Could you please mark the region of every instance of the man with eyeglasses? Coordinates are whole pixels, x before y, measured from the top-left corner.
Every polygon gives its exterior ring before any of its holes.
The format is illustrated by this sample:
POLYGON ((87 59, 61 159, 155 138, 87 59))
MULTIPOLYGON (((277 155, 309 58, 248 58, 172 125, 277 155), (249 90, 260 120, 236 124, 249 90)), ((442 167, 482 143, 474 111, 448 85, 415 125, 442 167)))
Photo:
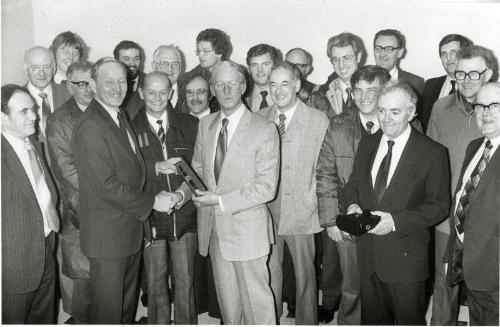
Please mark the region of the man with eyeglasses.
POLYGON ((313 68, 312 65, 312 55, 305 50, 301 48, 294 48, 289 50, 285 56, 286 61, 293 64, 298 68, 301 73, 301 88, 297 94, 301 100, 306 104, 309 99, 310 95, 317 90, 319 86, 307 80, 307 77, 311 72, 313 68))
POLYGON ((127 73, 127 91, 126 96, 121 106, 127 114, 130 121, 133 119, 143 104, 138 94, 138 88, 142 85, 145 75, 145 73, 141 70, 144 58, 144 52, 140 45, 133 41, 123 40, 114 47, 113 54, 114 58, 122 63, 126 69, 127 73))
POLYGON ((456 82, 454 74, 456 69, 456 58, 457 52, 466 47, 472 45, 472 41, 464 36, 457 34, 448 34, 441 39, 438 49, 441 62, 446 73, 446 75, 429 79, 424 84, 421 109, 418 113, 424 129, 426 132, 428 123, 434 103, 439 99, 456 92, 456 82))
MULTIPOLYGON (((26 87, 37 103, 37 115, 38 119, 37 130, 37 135, 40 141, 45 143, 46 139, 45 134, 46 122, 51 113, 55 111, 71 97, 65 85, 59 85, 53 82, 53 77, 56 69, 54 56, 50 50, 40 46, 35 46, 26 52, 24 60, 24 69, 28 78, 28 82, 26 87)), ((48 155, 46 147, 44 150, 48 157, 48 155)))
POLYGON ((89 62, 81 61, 70 64, 66 72, 66 86, 72 97, 48 118, 46 129, 49 153, 52 164, 51 168, 57 183, 62 202, 62 228, 59 237, 59 244, 62 254, 62 277, 67 279, 69 288, 63 301, 68 301, 67 305, 75 323, 88 324, 88 308, 90 299, 89 288, 89 261, 83 254, 80 247, 80 237, 78 217, 79 206, 78 202, 79 190, 78 178, 72 153, 71 142, 73 127, 78 119, 93 99, 93 92, 90 87, 91 71, 92 66, 89 62))
POLYGON ((247 53, 246 61, 249 69, 253 84, 252 89, 245 100, 248 107, 254 112, 258 111, 274 104, 274 102, 271 96, 269 86, 269 76, 272 68, 276 64, 281 61, 282 57, 280 51, 274 47, 267 44, 259 44, 250 48, 247 53))
POLYGON ((327 46, 327 54, 332 64, 335 74, 331 76, 333 79, 320 87, 318 91, 313 93, 308 104, 313 107, 325 112, 330 119, 334 116, 350 109, 354 104, 352 96, 352 87, 350 83, 351 77, 357 70, 364 53, 364 48, 362 40, 357 36, 351 33, 345 32, 329 38, 327 46))
POLYGON ((185 196, 176 206, 180 206, 192 198, 198 208, 198 231, 199 253, 205 257, 209 253, 214 273, 214 278, 223 320, 225 324, 260 324, 275 325, 276 321, 273 295, 269 283, 267 260, 273 238, 270 214, 266 203, 272 200, 276 193, 279 171, 279 138, 277 129, 274 123, 249 111, 242 101, 242 95, 246 89, 244 70, 240 65, 230 61, 223 61, 214 67, 210 85, 212 93, 217 97, 221 106, 221 111, 202 118, 199 125, 192 166, 205 183, 207 191, 197 190, 194 195, 184 183, 181 188, 185 196))
POLYGON ((178 82, 178 78, 182 73, 183 66, 180 51, 175 45, 160 45, 153 53, 152 69, 156 72, 164 72, 168 77, 172 86, 171 89, 171 95, 169 101, 170 106, 177 111, 181 111, 183 101, 180 97, 178 82))
POLYGON ((405 37, 400 31, 392 29, 386 29, 378 32, 375 35, 373 44, 374 48, 374 57, 376 65, 377 65, 387 70, 391 76, 391 80, 396 81, 406 81, 412 86, 417 93, 418 96, 421 96, 424 84, 424 79, 416 75, 403 70, 399 66, 400 60, 406 52, 405 42, 405 37))
MULTIPOLYGON (((170 213, 166 213, 153 210, 149 223, 145 227, 151 230, 152 242, 144 248, 144 259, 148 290, 148 324, 169 324, 171 320, 170 302, 174 302, 174 323, 186 325, 197 324, 197 315, 194 294, 194 268, 197 245, 196 224, 196 210, 193 203, 188 203, 180 209, 170 213), (169 298, 168 271, 172 277, 173 288, 175 288, 175 299, 169 298)), ((181 177, 176 175, 175 160, 181 156, 190 161, 192 157, 198 124, 196 118, 176 111, 168 104, 171 97, 171 81, 169 76, 163 72, 152 72, 145 77, 143 85, 139 89, 139 94, 145 103, 131 124, 138 139, 138 144, 146 166, 146 178, 145 191, 154 194, 162 191, 173 192, 183 181, 181 177)))
MULTIPOLYGON (((440 99, 434 104, 428 126, 427 135, 436 141, 446 146, 450 157, 451 179, 451 187, 450 192, 452 196, 459 180, 461 165, 463 161, 467 146, 472 140, 480 137, 481 133, 474 121, 474 110, 471 104, 475 101, 475 97, 483 85, 489 81, 493 75, 492 68, 496 59, 491 51, 481 46, 475 45, 462 49, 457 54, 456 70, 454 74, 457 85, 457 92, 440 99)), ((450 233, 450 221, 445 220, 435 228, 435 276, 432 315, 431 324, 436 325, 457 325, 459 309, 459 286, 450 287, 446 282, 445 275, 445 265, 441 260, 445 252, 447 239, 450 233)), ((453 220, 453 214, 448 220, 453 220)))
POLYGON ((188 108, 191 115, 200 119, 205 116, 207 116, 214 111, 210 108, 209 103, 211 96, 210 90, 208 82, 204 77, 200 75, 196 75, 190 80, 186 86, 186 103, 188 108))
POLYGON ((445 257, 447 264, 447 282, 451 285, 457 284, 465 285, 469 311, 470 325, 489 325, 494 326, 499 324, 499 221, 498 217, 500 210, 500 152, 498 148, 500 144, 500 83, 487 83, 481 87, 475 98, 473 106, 477 125, 483 137, 472 141, 467 148, 455 194, 455 200, 452 206, 451 213, 453 218, 451 222, 451 232, 445 257))

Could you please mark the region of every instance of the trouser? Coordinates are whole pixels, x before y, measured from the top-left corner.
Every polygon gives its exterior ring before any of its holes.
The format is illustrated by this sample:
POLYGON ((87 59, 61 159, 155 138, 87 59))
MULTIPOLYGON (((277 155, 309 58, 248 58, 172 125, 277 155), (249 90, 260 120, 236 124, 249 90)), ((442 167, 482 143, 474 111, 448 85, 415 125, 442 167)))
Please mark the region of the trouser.
POLYGON ((336 242, 329 238, 327 232, 322 231, 323 243, 322 277, 322 307, 329 310, 336 310, 339 306, 342 291, 342 276, 340 264, 340 259, 337 248, 336 242))
POLYGON ((134 320, 135 311, 137 302, 137 286, 141 252, 130 256, 119 258, 89 258, 90 264, 90 298, 89 323, 94 324, 131 324, 134 320))
POLYGON ((356 241, 344 240, 344 242, 336 244, 339 256, 342 275, 342 292, 337 319, 337 325, 361 325, 361 312, 360 289, 360 274, 357 261, 356 245, 356 241))
POLYGON ((171 317, 171 303, 168 290, 168 269, 172 272, 175 288, 174 310, 175 324, 197 324, 197 317, 195 303, 193 282, 194 280, 194 269, 195 257, 197 250, 197 235, 194 233, 186 233, 177 241, 157 240, 149 245, 144 251, 144 261, 147 274, 148 296, 148 324, 169 324, 171 317), (167 266, 170 261, 173 267, 167 266), (167 260, 170 255, 171 261, 167 260))
POLYGON ((466 284, 466 292, 469 309, 470 326, 499 326, 499 291, 477 291, 469 289, 466 284))

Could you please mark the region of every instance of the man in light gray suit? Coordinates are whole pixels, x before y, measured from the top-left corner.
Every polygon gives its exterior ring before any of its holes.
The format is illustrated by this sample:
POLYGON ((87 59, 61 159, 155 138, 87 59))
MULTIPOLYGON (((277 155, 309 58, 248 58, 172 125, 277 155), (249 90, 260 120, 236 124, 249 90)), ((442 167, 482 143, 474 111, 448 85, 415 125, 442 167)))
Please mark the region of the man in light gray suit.
MULTIPOLYGON (((275 124, 249 111, 240 99, 246 88, 243 70, 240 66, 230 61, 224 61, 215 65, 210 82, 211 91, 217 98, 221 106, 221 111, 202 118, 199 125, 192 166, 209 189, 192 194, 184 183, 179 189, 184 195, 180 206, 192 197, 198 209, 198 240, 200 254, 206 256, 209 252, 212 262, 216 289, 224 323, 229 324, 276 324, 272 291, 269 285, 269 275, 266 264, 273 236, 270 215, 266 203, 274 198, 277 186, 279 165, 279 137, 275 124)), ((182 199, 177 191, 177 201, 182 199)))
POLYGON ((281 314, 283 277, 282 266, 285 241, 290 250, 296 278, 296 324, 302 324, 311 325, 318 324, 317 307, 317 292, 314 259, 315 254, 314 235, 322 230, 319 223, 316 189, 315 171, 317 160, 329 121, 326 115, 320 111, 307 106, 297 98, 296 92, 300 89, 300 74, 297 68, 286 62, 275 65, 270 74, 270 90, 274 105, 261 110, 259 114, 276 123, 281 137, 281 169, 279 189, 277 197, 269 206, 273 219, 276 236, 276 244, 272 249, 269 265, 271 274, 271 285, 274 292, 279 319, 281 314))

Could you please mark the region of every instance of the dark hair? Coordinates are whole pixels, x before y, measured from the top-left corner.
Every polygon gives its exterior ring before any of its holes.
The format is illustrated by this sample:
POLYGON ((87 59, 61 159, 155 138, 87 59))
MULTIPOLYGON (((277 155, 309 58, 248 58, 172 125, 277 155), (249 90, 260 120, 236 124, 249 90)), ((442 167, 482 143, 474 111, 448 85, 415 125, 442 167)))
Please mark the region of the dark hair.
POLYGON ((7 114, 11 113, 10 112, 10 108, 9 110, 8 104, 10 100, 15 93, 24 93, 31 97, 34 103, 36 104, 35 100, 33 98, 27 89, 24 88, 18 85, 12 84, 8 84, 1 87, 1 112, 7 114))
POLYGON ((327 43, 327 55, 330 59, 332 57, 331 52, 331 47, 344 47, 351 46, 353 49, 356 55, 361 54, 360 64, 364 62, 366 55, 366 53, 362 39, 356 35, 348 32, 344 32, 337 35, 330 37, 327 43))
POLYGON ((64 45, 73 46, 78 50, 80 56, 80 60, 84 60, 87 52, 87 48, 82 38, 76 34, 70 31, 66 31, 61 33, 56 36, 49 48, 53 53, 56 58, 56 53, 60 46, 64 45))
POLYGON ((438 50, 440 54, 440 51, 441 47, 449 43, 454 41, 458 41, 460 44, 461 49, 462 48, 469 47, 474 44, 471 40, 466 37, 459 34, 449 34, 445 36, 444 36, 439 43, 439 47, 438 50))
POLYGON ((496 59, 492 51, 484 47, 477 45, 473 45, 468 47, 462 48, 457 54, 457 61, 464 59, 470 59, 474 58, 479 57, 483 58, 488 69, 492 69, 496 61, 496 59))
POLYGON ((209 80, 202 75, 200 74, 195 74, 191 76, 190 76, 188 80, 186 82, 184 86, 184 89, 186 89, 188 84, 192 82, 194 79, 199 78, 203 79, 207 84, 209 87, 209 80))
POLYGON ((247 65, 250 65, 250 60, 251 58, 263 55, 267 53, 270 54, 271 59, 273 62, 273 66, 277 64, 278 62, 282 61, 282 56, 280 51, 276 48, 270 45, 266 44, 259 44, 252 47, 248 50, 246 59, 247 65))
POLYGON ((274 65, 271 71, 272 72, 275 70, 279 68, 282 68, 288 71, 293 75, 296 80, 301 80, 301 78, 302 76, 300 71, 295 64, 290 63, 286 61, 281 61, 274 65))
POLYGON ((351 77, 350 83, 353 87, 362 80, 371 83, 377 79, 382 86, 389 82, 391 78, 390 74, 383 68, 376 65, 367 65, 358 69, 351 77))
POLYGON ((104 58, 100 58, 92 67, 91 74, 92 79, 96 80, 96 75, 100 67, 104 64, 109 62, 113 62, 119 64, 122 68, 125 74, 127 73, 127 70, 123 64, 118 60, 111 57, 102 57, 104 58))
POLYGON ((373 42, 374 47, 375 43, 378 37, 383 36, 392 36, 396 37, 399 49, 405 49, 406 44, 404 35, 399 31, 394 29, 383 29, 385 30, 381 30, 376 33, 373 42))
POLYGON ((139 51, 141 61, 144 59, 143 50, 136 42, 127 40, 124 40, 119 43, 116 46, 113 51, 113 55, 116 60, 118 60, 120 50, 135 49, 139 51))
POLYGON ((84 72, 93 70, 92 69, 92 64, 90 63, 91 62, 79 60, 81 61, 74 62, 69 65, 66 72, 66 76, 68 80, 69 80, 72 75, 75 71, 84 72))
POLYGON ((231 45, 227 34, 221 30, 213 28, 209 28, 202 31, 198 34, 196 40, 196 44, 199 44, 201 42, 210 42, 216 54, 221 54, 221 60, 228 60, 231 50, 231 45))

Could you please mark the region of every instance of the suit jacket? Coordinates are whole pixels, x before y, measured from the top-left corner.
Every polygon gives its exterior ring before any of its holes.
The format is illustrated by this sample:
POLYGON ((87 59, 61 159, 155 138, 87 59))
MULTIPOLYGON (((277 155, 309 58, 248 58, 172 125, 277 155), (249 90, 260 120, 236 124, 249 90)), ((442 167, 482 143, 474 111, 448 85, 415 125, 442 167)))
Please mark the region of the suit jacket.
MULTIPOLYGON (((209 190, 221 196, 224 208, 223 212, 219 206, 203 206, 198 209, 198 241, 200 254, 207 256, 209 243, 212 228, 216 228, 222 255, 227 261, 241 261, 255 259, 269 254, 270 245, 273 241, 271 217, 266 203, 272 200, 276 193, 279 171, 279 135, 275 124, 245 109, 243 115, 228 147, 218 183, 215 182, 214 171, 214 154, 218 125, 220 121, 220 111, 200 119, 192 166, 203 180, 209 190)), ((182 190, 186 193, 185 201, 190 198, 191 193, 184 183, 182 190)))
POLYGON ((427 126, 429 121, 434 103, 439 99, 439 96, 444 83, 446 80, 446 75, 426 80, 423 88, 422 101, 422 105, 420 108, 420 112, 417 112, 419 116, 425 131, 427 130, 427 126))
POLYGON ((421 98, 422 94, 424 86, 424 79, 421 77, 398 68, 398 79, 404 81, 408 82, 414 89, 421 98))
MULTIPOLYGON (((19 158, 11 145, 2 134, 1 139, 1 169, 2 177, 1 181, 2 189, 1 223, 2 229, 2 291, 10 293, 24 293, 34 291, 40 284, 44 270, 45 260, 45 240, 43 220, 43 216, 30 181, 19 158)), ((41 160, 46 179, 53 201, 57 203, 57 193, 46 164, 41 160)), ((41 152, 40 144, 32 138, 32 142, 39 158, 43 158, 41 152)))
MULTIPOLYGON (((326 95, 329 89, 329 84, 333 82, 335 79, 322 85, 318 89, 318 90, 312 93, 309 98, 307 105, 311 107, 315 108, 323 112, 327 115, 328 119, 330 119, 337 114, 333 109, 330 103, 330 101, 326 95)), ((354 110, 355 106, 354 100, 353 100, 350 107, 347 101, 343 103, 342 108, 342 112, 351 111, 349 110, 354 110)), ((329 77, 329 81, 332 76, 337 76, 335 73, 329 77)))
MULTIPOLYGON (((281 164, 279 186, 276 199, 269 204, 271 213, 280 235, 294 235, 313 234, 321 231, 318 215, 318 204, 316 194, 316 183, 315 172, 317 161, 326 130, 329 122, 326 114, 305 105, 301 100, 297 99, 297 105, 296 110, 288 126, 281 142, 281 164)), ((258 114, 274 122, 278 108, 274 105, 260 110, 258 114)))
POLYGON ((144 101, 140 98, 138 90, 143 85, 146 74, 143 72, 139 72, 138 79, 137 90, 135 91, 128 89, 127 94, 122 103, 121 107, 126 113, 130 122, 131 122, 144 105, 144 101))
POLYGON ((60 84, 56 84, 56 83, 52 81, 51 84, 52 85, 53 99, 54 111, 58 110, 63 104, 71 98, 71 95, 67 89, 66 82, 64 82, 60 84))
MULTIPOLYGON (((500 192, 500 152, 498 148, 491 158, 485 169, 471 200, 471 203, 466 213, 464 225, 463 269, 465 282, 468 288, 477 291, 499 291, 499 232, 500 192)), ((457 192, 461 189, 463 176, 470 162, 485 139, 481 138, 471 142, 467 148, 459 183, 456 189, 452 210, 454 215, 456 203, 459 199, 457 192)), ((451 232, 448 244, 448 250, 445 256, 445 262, 451 262, 453 251, 453 245, 456 234, 454 223, 450 219, 450 228, 451 232)))
POLYGON ((360 139, 352 173, 344 190, 345 207, 355 203, 363 209, 388 212, 393 216, 395 231, 382 236, 367 233, 357 238, 358 260, 362 278, 376 273, 382 281, 394 283, 408 283, 426 280, 429 275, 429 243, 430 237, 429 228, 447 215, 449 208, 448 177, 449 175, 446 148, 412 128, 411 133, 392 178, 380 202, 377 202, 372 183, 371 170, 382 135, 381 131, 360 139))
MULTIPOLYGON (((144 157, 146 169, 146 180, 145 191, 154 195, 163 190, 170 192, 174 192, 183 182, 182 177, 172 174, 168 175, 162 174, 156 174, 155 163, 164 160, 162 147, 157 134, 148 121, 145 107, 143 107, 136 116, 132 123, 133 129, 138 138, 141 153, 144 157)), ((167 109, 168 115, 168 128, 166 131, 166 141, 167 153, 169 157, 182 157, 190 163, 193 155, 198 123, 198 119, 190 115, 179 113, 172 109, 167 109)), ((153 210, 150 221, 152 227, 156 229, 156 239, 178 240, 187 232, 196 232, 196 209, 193 203, 189 202, 180 209, 175 211, 171 215, 153 210)))
MULTIPOLYGON (((136 153, 132 150, 128 137, 123 133, 105 109, 94 98, 80 118, 74 128, 72 142, 75 163, 79 179, 80 195, 79 201, 80 207, 79 215, 82 251, 89 257, 98 258, 113 258, 129 256, 139 252, 143 239, 143 222, 148 218, 154 203, 154 195, 142 191, 145 180, 145 167, 136 138, 133 137, 136 153)), ((132 130, 127 121, 126 127, 130 134, 134 135, 132 130)))

